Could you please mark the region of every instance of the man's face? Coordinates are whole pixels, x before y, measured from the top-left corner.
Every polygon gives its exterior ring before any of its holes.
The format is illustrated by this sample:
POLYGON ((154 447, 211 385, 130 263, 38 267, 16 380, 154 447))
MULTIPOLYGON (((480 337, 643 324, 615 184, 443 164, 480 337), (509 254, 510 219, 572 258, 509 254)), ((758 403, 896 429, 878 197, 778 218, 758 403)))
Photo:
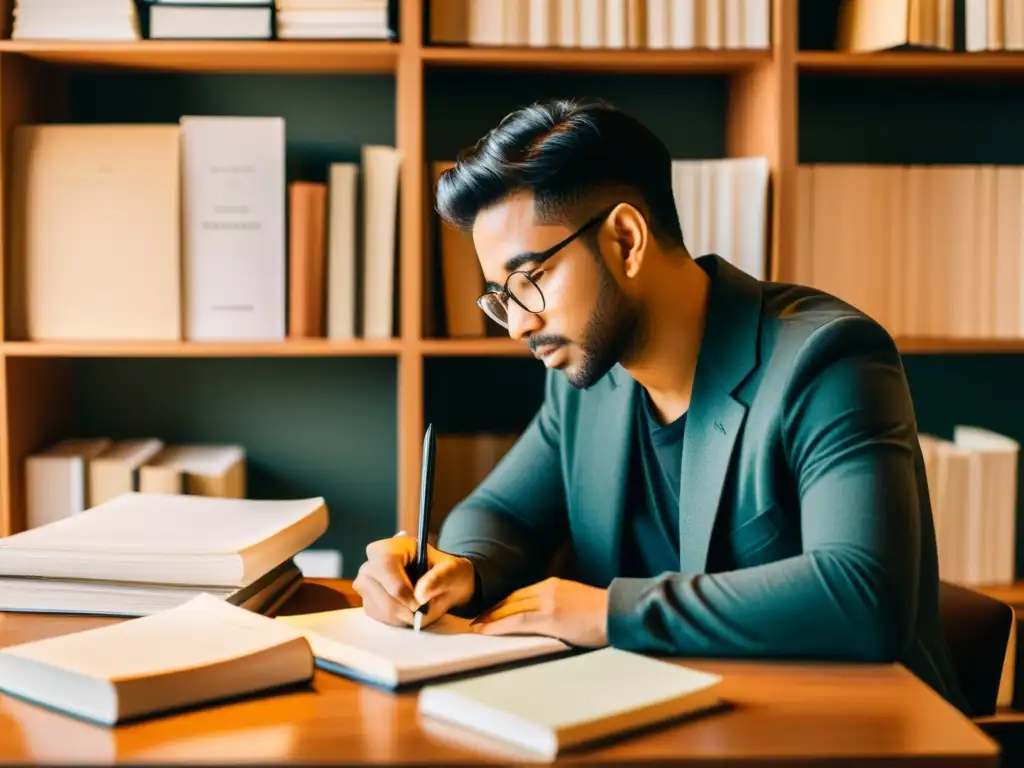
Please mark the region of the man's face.
MULTIPOLYGON (((535 222, 532 195, 521 193, 481 212, 474 223, 473 239, 489 291, 499 291, 512 271, 530 274, 543 294, 544 308, 540 313, 528 312, 510 299, 507 305, 509 333, 512 338, 527 341, 535 355, 548 367, 561 370, 575 388, 586 388, 604 376, 620 359, 634 341, 639 323, 639 309, 617 282, 604 255, 595 256, 586 245, 596 235, 601 244, 610 240, 599 233, 603 223, 571 242, 542 263, 533 258, 572 234, 574 230, 562 225, 540 225, 535 222)), ((526 281, 517 280, 509 285, 513 292, 526 281)))

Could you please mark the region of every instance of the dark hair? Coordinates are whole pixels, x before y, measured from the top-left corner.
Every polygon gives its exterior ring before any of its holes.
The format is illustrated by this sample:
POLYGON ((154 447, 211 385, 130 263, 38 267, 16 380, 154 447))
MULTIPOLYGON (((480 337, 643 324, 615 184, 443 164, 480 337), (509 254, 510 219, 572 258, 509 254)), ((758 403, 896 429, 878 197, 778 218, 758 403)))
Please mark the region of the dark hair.
POLYGON ((436 188, 436 209, 443 220, 462 230, 469 230, 480 211, 523 189, 534 194, 536 215, 542 223, 562 223, 577 227, 597 211, 597 206, 621 201, 630 202, 646 214, 654 238, 667 245, 682 246, 683 239, 672 187, 672 158, 667 148, 649 128, 605 101, 596 99, 557 99, 531 104, 508 115, 473 146, 459 153, 456 164, 441 175, 436 188))

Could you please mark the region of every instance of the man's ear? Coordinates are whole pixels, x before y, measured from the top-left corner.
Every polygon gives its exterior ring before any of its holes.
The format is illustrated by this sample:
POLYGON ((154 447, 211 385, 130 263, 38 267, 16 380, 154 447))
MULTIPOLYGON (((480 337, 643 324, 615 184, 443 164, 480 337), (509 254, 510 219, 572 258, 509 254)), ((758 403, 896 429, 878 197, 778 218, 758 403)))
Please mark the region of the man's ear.
POLYGON ((647 222, 640 210, 628 203, 620 203, 609 216, 608 222, 613 251, 617 260, 621 262, 620 268, 624 277, 635 278, 642 267, 650 234, 647 222))

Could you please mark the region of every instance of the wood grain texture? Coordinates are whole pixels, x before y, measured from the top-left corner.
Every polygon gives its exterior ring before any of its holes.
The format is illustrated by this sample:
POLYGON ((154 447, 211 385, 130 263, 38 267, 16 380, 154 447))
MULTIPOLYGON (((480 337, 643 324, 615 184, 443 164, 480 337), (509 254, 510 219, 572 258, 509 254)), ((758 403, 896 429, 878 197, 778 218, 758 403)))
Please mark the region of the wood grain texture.
POLYGON ((204 341, 138 342, 103 341, 87 342, 72 341, 64 342, 55 341, 51 342, 12 341, 3 343, 0 348, 7 357, 69 357, 343 357, 396 356, 401 349, 398 339, 347 339, 308 338, 266 342, 231 341, 225 342, 204 341))
POLYGON ((396 43, 332 41, 183 41, 161 40, 121 41, 6 40, 0 40, 0 53, 16 54, 23 58, 59 65, 70 69, 111 70, 194 73, 207 72, 281 73, 299 74, 391 73, 395 71, 400 46, 396 43))
MULTIPOLYGON (((758 765, 798 762, 802 766, 875 765, 926 766, 997 766, 996 744, 901 666, 687 660, 687 665, 725 675, 725 710, 566 754, 559 764, 700 765, 758 765)), ((97 727, 10 697, 0 696, 0 760, 21 762, 118 761, 287 764, 329 761, 333 763, 452 765, 532 762, 531 756, 417 716, 415 692, 392 694, 319 671, 311 686, 254 697, 109 729, 97 727)), ((0 614, 0 646, 111 623, 112 619, 0 614)), ((283 612, 294 613, 358 605, 358 597, 345 582, 318 580, 305 583, 283 612)))

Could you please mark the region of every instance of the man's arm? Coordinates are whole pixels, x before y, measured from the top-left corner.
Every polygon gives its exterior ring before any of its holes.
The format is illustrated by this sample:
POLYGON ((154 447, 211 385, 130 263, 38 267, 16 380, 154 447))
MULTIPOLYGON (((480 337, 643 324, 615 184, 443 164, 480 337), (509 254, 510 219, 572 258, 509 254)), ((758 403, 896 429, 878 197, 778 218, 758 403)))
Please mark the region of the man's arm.
POLYGON ((438 549, 471 560, 475 567, 477 587, 471 603, 451 612, 465 616, 475 615, 515 589, 539 578, 567 531, 565 493, 560 461, 561 423, 560 402, 554 388, 554 377, 550 371, 547 376, 543 403, 526 430, 483 482, 447 515, 439 535, 438 549))
POLYGON ((920 509, 915 471, 915 416, 897 350, 885 334, 865 321, 851 318, 835 321, 817 332, 796 365, 785 405, 785 447, 799 488, 804 554, 770 564, 724 573, 690 576, 668 574, 649 579, 617 579, 610 586, 608 634, 611 645, 634 650, 684 654, 771 657, 804 656, 889 662, 900 657, 912 634, 918 586, 920 509))

